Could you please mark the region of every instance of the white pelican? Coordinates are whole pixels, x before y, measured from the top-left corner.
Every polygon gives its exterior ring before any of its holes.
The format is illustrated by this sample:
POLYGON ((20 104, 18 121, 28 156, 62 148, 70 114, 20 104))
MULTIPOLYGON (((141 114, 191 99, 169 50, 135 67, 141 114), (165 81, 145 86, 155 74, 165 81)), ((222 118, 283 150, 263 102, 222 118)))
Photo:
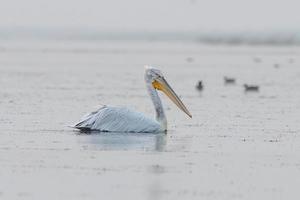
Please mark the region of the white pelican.
POLYGON ((165 132, 167 129, 167 121, 163 107, 160 99, 158 95, 157 90, 164 92, 178 107, 190 117, 193 117, 176 94, 164 78, 160 70, 151 67, 145 66, 145 80, 148 92, 154 105, 156 113, 156 120, 150 118, 139 112, 131 110, 125 107, 104 106, 95 111, 88 114, 83 117, 74 127, 83 131, 92 131, 94 130, 106 132, 165 132))

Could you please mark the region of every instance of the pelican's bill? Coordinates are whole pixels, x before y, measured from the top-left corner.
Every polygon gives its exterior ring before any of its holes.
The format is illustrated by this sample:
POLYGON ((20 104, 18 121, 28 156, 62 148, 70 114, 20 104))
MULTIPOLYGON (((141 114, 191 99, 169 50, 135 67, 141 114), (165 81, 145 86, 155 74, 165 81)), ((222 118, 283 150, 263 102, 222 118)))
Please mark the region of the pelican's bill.
POLYGON ((192 118, 192 116, 188 110, 180 99, 168 83, 163 77, 161 77, 156 80, 153 81, 152 84, 155 89, 160 90, 166 94, 178 107, 180 109, 184 112, 191 118, 192 118))

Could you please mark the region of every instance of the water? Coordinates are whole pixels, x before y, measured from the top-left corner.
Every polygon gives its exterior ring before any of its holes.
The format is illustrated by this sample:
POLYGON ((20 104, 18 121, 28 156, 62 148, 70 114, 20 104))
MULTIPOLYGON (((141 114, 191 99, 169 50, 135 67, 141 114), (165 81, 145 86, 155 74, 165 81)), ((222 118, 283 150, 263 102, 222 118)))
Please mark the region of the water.
POLYGON ((300 172, 300 136, 300 95, 299 90, 300 82, 299 55, 300 49, 296 47, 253 47, 203 46, 195 44, 154 42, 121 42, 31 41, 2 41, 0 47, 0 113, 0 199, 147 199, 151 200, 170 199, 295 199, 299 196, 300 172), (193 115, 191 120, 173 105, 171 101, 161 95, 167 114, 169 125, 169 134, 156 134, 100 133, 83 134, 67 127, 86 113, 95 109, 101 104, 126 105, 153 116, 154 111, 144 85, 143 74, 145 64, 159 67, 172 87, 178 93, 193 115), (256 93, 244 93, 242 85, 245 83, 260 85, 260 91, 256 93), (224 85, 223 76, 235 77, 238 82, 234 85, 224 85), (194 88, 199 80, 203 80, 204 90, 200 93, 194 88), (261 61, 256 62, 258 56, 261 61))

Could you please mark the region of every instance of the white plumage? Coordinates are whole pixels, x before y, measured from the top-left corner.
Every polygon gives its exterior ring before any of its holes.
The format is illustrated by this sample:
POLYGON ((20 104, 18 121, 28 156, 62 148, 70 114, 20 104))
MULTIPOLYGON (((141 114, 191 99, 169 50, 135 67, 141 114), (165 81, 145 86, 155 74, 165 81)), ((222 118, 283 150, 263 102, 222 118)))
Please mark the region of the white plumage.
POLYGON ((151 67, 147 67, 145 73, 145 80, 148 92, 154 106, 156 114, 156 121, 150 118, 139 112, 134 111, 125 107, 104 106, 97 110, 84 116, 74 127, 83 131, 93 131, 93 130, 109 132, 163 132, 167 130, 167 121, 161 101, 158 95, 157 90, 164 92, 179 108, 191 117, 191 115, 179 98, 166 81, 160 71, 151 67))
POLYGON ((82 130, 95 130, 109 132, 162 132, 160 124, 156 121, 143 115, 142 113, 134 111, 125 107, 104 106, 94 112, 92 112, 82 118, 81 121, 76 124, 75 127, 82 130))

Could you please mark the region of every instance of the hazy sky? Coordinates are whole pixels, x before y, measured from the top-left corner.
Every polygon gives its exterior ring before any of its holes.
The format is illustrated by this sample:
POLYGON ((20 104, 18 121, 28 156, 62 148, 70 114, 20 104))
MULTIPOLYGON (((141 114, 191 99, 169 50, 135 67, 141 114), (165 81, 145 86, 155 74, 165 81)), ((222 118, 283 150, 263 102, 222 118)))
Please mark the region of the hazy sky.
POLYGON ((138 30, 155 31, 187 31, 192 30, 197 31, 226 30, 255 30, 286 29, 299 30, 300 22, 300 0, 22 0, 0 0, 1 4, 0 9, 0 27, 12 27, 16 26, 35 27, 83 27, 102 30, 117 30, 134 31, 138 30))

